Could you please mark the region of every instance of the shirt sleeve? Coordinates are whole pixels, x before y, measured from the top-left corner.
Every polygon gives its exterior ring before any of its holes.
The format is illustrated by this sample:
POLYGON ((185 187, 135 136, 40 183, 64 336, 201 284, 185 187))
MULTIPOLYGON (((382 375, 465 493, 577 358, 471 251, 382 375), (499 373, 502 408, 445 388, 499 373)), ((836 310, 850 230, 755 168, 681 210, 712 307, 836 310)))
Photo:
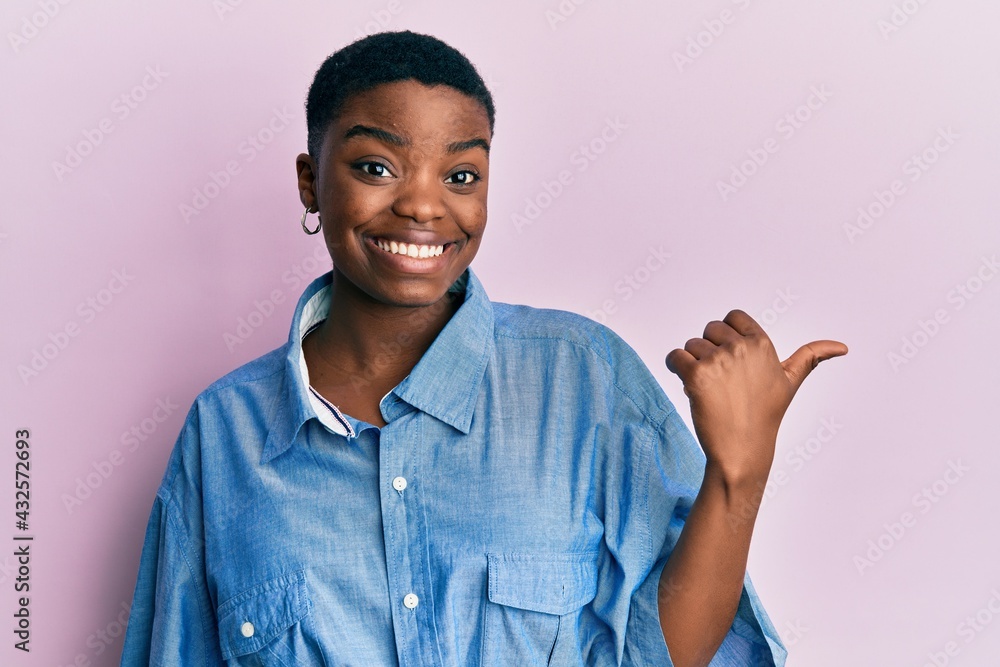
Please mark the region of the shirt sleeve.
MULTIPOLYGON (((636 525, 622 530, 621 534, 638 539, 648 535, 648 544, 634 549, 633 553, 645 553, 638 567, 640 582, 632 592, 627 621, 622 666, 654 665, 673 666, 660 626, 657 600, 660 575, 677 541, 702 482, 706 459, 694 436, 668 399, 666 415, 657 427, 640 429, 632 436, 637 440, 646 439, 647 445, 635 459, 638 468, 626 471, 622 498, 636 504, 628 513, 636 519, 636 525), (645 431, 649 437, 641 437, 640 431, 645 431)), ((763 607, 749 576, 745 572, 743 588, 734 621, 709 667, 752 666, 784 667, 787 651, 763 607)))
MULTIPOLYGON (((120 665, 124 667, 195 665, 224 665, 220 652, 218 635, 204 573, 203 541, 199 539, 201 522, 196 515, 185 516, 181 503, 169 487, 168 481, 188 479, 189 475, 183 474, 182 451, 197 436, 193 409, 174 448, 162 485, 155 498, 146 530, 120 665)), ((189 494, 178 494, 182 498, 189 494)))

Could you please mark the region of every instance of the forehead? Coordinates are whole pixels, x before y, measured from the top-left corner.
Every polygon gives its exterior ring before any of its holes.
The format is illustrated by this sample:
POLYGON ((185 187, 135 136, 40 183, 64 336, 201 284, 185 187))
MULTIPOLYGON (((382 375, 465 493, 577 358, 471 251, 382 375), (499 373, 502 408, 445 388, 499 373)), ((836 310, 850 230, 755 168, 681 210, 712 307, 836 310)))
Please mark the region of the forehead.
POLYGON ((429 86, 413 80, 403 80, 379 85, 369 90, 352 95, 345 101, 340 113, 331 128, 334 141, 340 144, 344 130, 358 124, 375 126, 406 137, 416 143, 435 143, 479 137, 489 139, 489 120, 486 110, 479 101, 447 85, 429 86))

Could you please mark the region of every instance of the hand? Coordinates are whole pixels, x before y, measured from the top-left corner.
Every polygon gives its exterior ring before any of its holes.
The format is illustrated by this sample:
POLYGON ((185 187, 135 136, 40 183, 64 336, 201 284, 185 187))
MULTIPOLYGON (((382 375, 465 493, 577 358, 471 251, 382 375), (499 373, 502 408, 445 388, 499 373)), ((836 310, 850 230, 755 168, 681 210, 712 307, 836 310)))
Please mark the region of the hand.
POLYGON ((685 394, 689 397, 695 431, 707 458, 707 465, 717 469, 726 481, 760 483, 766 481, 773 459, 778 428, 788 406, 805 377, 823 360, 847 354, 846 344, 831 340, 817 340, 802 346, 785 361, 780 362, 769 338, 756 321, 743 310, 730 310, 723 321, 713 320, 705 328, 703 338, 689 339, 683 349, 674 349, 665 357, 666 367, 683 381, 685 394))

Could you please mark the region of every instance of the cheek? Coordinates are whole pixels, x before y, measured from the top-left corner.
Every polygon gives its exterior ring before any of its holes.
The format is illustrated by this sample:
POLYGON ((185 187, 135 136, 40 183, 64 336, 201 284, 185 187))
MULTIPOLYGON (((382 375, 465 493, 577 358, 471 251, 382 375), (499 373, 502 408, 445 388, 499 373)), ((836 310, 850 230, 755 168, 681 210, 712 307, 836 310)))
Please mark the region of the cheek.
POLYGON ((478 199, 471 201, 466 205, 462 207, 460 213, 461 225, 466 233, 475 237, 482 235, 487 221, 487 208, 485 199, 478 199))
POLYGON ((360 224, 370 221, 391 204, 391 195, 390 188, 374 188, 363 184, 345 174, 327 187, 324 206, 335 219, 339 228, 346 230, 360 224))

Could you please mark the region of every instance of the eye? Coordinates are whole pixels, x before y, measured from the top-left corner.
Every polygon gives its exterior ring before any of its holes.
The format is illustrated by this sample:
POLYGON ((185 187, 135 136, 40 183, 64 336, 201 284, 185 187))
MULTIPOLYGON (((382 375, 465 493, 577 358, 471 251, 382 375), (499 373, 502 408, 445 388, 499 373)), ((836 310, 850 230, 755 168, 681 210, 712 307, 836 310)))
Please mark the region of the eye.
POLYGON ((448 182, 460 185, 470 185, 481 179, 477 174, 469 170, 464 170, 462 171, 456 172, 450 176, 448 182), (450 180, 457 177, 461 177, 460 180, 454 181, 450 180))
POLYGON ((387 167, 381 163, 372 161, 365 161, 354 164, 353 168, 358 170, 367 176, 378 178, 382 178, 391 175, 387 167))

